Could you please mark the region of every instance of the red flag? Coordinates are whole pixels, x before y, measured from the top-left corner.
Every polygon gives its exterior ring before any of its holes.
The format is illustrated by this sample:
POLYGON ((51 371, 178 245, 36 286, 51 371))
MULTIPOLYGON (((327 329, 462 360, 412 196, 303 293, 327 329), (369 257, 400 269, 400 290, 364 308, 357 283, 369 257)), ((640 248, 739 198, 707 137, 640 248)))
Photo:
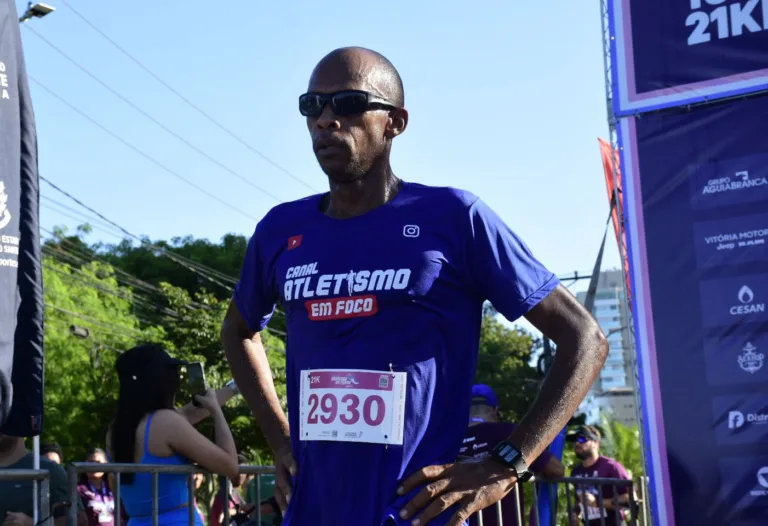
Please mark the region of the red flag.
POLYGON ((626 288, 628 296, 627 300, 629 301, 631 297, 631 291, 629 275, 629 264, 627 255, 626 232, 620 223, 620 219, 623 213, 623 200, 622 183, 619 152, 612 149, 611 144, 602 139, 598 139, 600 144, 601 153, 606 182, 607 192, 609 203, 612 203, 614 197, 618 199, 615 207, 613 207, 612 220, 622 259, 624 273, 626 281, 626 288), (614 192, 614 167, 615 169, 615 179, 617 192, 614 192))

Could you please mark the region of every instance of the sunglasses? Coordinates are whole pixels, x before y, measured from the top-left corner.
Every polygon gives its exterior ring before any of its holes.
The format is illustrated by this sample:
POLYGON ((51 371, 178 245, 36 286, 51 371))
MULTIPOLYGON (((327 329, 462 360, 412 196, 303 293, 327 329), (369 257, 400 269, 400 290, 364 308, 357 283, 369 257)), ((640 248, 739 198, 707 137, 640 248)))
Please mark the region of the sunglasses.
POLYGON ((380 109, 389 110, 398 109, 397 105, 388 100, 364 91, 354 90, 347 90, 330 94, 310 93, 302 94, 299 98, 299 109, 301 114, 306 117, 316 117, 320 116, 326 105, 330 104, 332 111, 338 116, 358 115, 368 111, 380 109))
POLYGON ((583 444, 589 441, 588 437, 580 436, 575 438, 575 442, 582 444, 583 444))

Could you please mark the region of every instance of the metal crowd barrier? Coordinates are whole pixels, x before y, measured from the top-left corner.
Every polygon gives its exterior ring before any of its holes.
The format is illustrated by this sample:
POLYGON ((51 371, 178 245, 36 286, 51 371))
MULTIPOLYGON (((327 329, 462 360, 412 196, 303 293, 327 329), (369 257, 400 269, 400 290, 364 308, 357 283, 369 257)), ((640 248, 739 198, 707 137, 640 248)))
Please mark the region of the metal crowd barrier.
POLYGON ((33 481, 32 499, 35 504, 35 517, 33 517, 33 521, 36 526, 52 526, 52 512, 50 502, 50 472, 46 470, 32 470, 0 469, 0 480, 23 481, 33 481), (38 484, 39 486, 39 495, 38 492, 38 484))
MULTIPOLYGON (((603 478, 566 477, 561 479, 532 479, 533 483, 515 486, 506 499, 513 499, 515 511, 513 517, 503 517, 502 502, 475 515, 478 526, 483 526, 489 512, 494 514, 498 526, 511 526, 559 526, 558 509, 559 497, 552 499, 549 525, 541 524, 538 507, 538 482, 565 485, 565 511, 571 526, 571 514, 577 507, 577 494, 584 500, 587 486, 601 489, 596 497, 601 526, 606 526, 608 514, 614 514, 617 523, 629 526, 647 526, 646 489, 644 481, 640 483, 641 496, 639 502, 635 494, 635 483, 630 480, 603 478), (605 486, 611 487, 613 496, 618 496, 619 487, 628 487, 628 503, 606 509, 602 491, 605 486), (520 493, 530 486, 531 501, 524 504, 533 511, 531 518, 519 507, 520 493), (629 520, 623 522, 622 511, 628 512, 629 520)), ((195 490, 193 478, 194 473, 209 473, 205 470, 196 466, 133 464, 73 463, 68 466, 69 492, 69 526, 77 525, 78 508, 75 504, 78 498, 77 485, 81 474, 101 472, 114 475, 115 485, 112 489, 115 501, 114 526, 121 526, 122 521, 120 504, 121 484, 121 475, 125 473, 152 473, 152 525, 158 526, 159 514, 158 506, 159 474, 187 474, 189 525, 195 524, 195 490)), ((238 468, 241 474, 255 475, 256 499, 254 513, 257 525, 261 526, 261 511, 260 506, 262 491, 259 474, 275 474, 274 466, 258 466, 242 465, 238 468)), ((48 471, 0 471, 0 478, 29 479, 42 480, 44 497, 41 501, 41 510, 48 508, 48 471), (7 472, 12 477, 3 477, 7 472)), ((224 504, 224 526, 229 526, 230 522, 228 502, 224 504)), ((226 479, 225 495, 229 495, 231 483, 226 479)), ((41 526, 53 526, 48 522, 40 522, 41 526)), ((40 516, 46 517, 49 513, 40 516)))
MULTIPOLYGON (((158 526, 159 516, 158 502, 159 486, 159 474, 187 474, 188 499, 187 504, 189 524, 194 525, 197 511, 194 506, 195 498, 195 490, 193 476, 197 473, 209 474, 209 472, 197 466, 187 465, 111 463, 73 463, 68 466, 68 477, 70 502, 75 503, 78 498, 77 486, 80 475, 90 473, 102 473, 114 475, 115 484, 112 490, 115 502, 114 521, 114 526, 121 526, 122 518, 120 503, 121 499, 121 475, 125 473, 152 473, 152 526, 158 526)), ((242 474, 257 475, 256 482, 257 501, 254 511, 257 523, 261 525, 261 511, 260 507, 261 495, 260 479, 258 475, 275 473, 274 466, 261 466, 241 465, 238 470, 242 474)), ((77 506, 72 505, 69 510, 68 525, 73 526, 77 525, 77 506)), ((224 502, 224 526, 229 526, 230 520, 228 502, 224 502)), ((225 491, 228 496, 231 489, 231 483, 227 478, 225 491)))
MULTIPOLYGON (((578 509, 577 494, 583 502, 587 487, 595 487, 599 488, 596 506, 592 506, 599 511, 600 526, 606 526, 608 516, 613 514, 617 525, 625 524, 629 526, 645 526, 649 523, 645 502, 646 489, 644 482, 640 484, 641 496, 639 502, 635 495, 635 483, 630 480, 605 478, 566 477, 559 479, 532 479, 530 484, 516 486, 504 500, 513 498, 514 514, 511 518, 503 515, 502 501, 475 515, 477 526, 484 526, 490 512, 495 518, 495 524, 499 526, 559 526, 559 520, 563 513, 558 514, 559 497, 551 498, 550 519, 549 524, 542 524, 539 515, 538 501, 539 483, 547 483, 565 486, 565 515, 569 526, 574 523, 571 520, 573 512, 578 509), (608 510, 605 504, 602 491, 605 486, 611 487, 614 500, 618 495, 619 488, 628 487, 628 502, 608 510), (530 516, 520 509, 520 492, 530 486, 531 502, 525 502, 525 506, 532 510, 530 516), (629 516, 628 521, 622 518, 626 512, 629 516)), ((582 507, 581 519, 577 524, 584 524, 585 511, 582 507)))

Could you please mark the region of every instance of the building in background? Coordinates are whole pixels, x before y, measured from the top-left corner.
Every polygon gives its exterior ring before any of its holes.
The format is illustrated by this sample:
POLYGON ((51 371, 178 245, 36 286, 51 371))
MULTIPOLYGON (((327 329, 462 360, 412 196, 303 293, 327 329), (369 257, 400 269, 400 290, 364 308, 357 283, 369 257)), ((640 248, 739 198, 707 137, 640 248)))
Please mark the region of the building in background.
POLYGON ((628 427, 631 427, 637 424, 635 393, 633 389, 629 388, 613 388, 602 392, 596 399, 599 409, 602 414, 608 416, 613 420, 618 422, 628 427))
MULTIPOLYGON (((599 279, 592 313, 607 337, 609 344, 609 354, 603 368, 580 408, 580 412, 585 413, 589 423, 599 423, 600 414, 610 412, 620 421, 629 425, 636 425, 634 394, 636 387, 635 373, 633 369, 631 352, 630 315, 624 292, 622 271, 618 269, 601 272, 599 279), (627 398, 631 398, 631 410, 625 407, 627 398)), ((586 297, 586 291, 577 293, 577 297, 583 305, 586 297)))

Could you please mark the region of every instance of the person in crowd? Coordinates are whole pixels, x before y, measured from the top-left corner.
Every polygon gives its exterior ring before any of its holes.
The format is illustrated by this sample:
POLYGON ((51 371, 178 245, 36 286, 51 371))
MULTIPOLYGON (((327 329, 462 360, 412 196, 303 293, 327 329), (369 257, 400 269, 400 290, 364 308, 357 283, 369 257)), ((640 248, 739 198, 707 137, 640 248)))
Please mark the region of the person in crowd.
MULTIPOLYGON (((175 409, 175 398, 180 386, 180 367, 188 363, 172 357, 160 346, 155 344, 144 344, 133 348, 117 357, 116 365, 119 381, 119 392, 116 416, 108 431, 107 440, 109 456, 117 463, 184 465, 194 463, 214 473, 229 477, 238 476, 238 464, 235 444, 221 408, 222 399, 227 397, 211 389, 203 395, 194 396, 199 408, 189 405, 179 410, 175 409), (207 415, 213 416, 215 428, 215 443, 192 427, 207 415)), ((187 474, 159 474, 159 522, 160 526, 187 525, 189 521, 188 496, 187 474)), ((129 526, 148 526, 152 524, 152 475, 148 473, 122 474, 121 498, 129 519, 129 526)), ((202 525, 200 518, 195 515, 197 525, 202 525)))
POLYGON ((282 514, 274 494, 275 490, 275 477, 271 474, 260 474, 252 478, 248 485, 246 503, 260 506, 262 523, 257 526, 280 526, 282 519, 282 514))
MULTIPOLYGON (((103 472, 83 473, 78 482, 77 491, 87 515, 89 526, 110 526, 114 525, 115 501, 114 496, 107 478, 103 472)), ((87 455, 86 462, 103 464, 107 462, 105 450, 98 448, 94 448, 87 455)))
MULTIPOLYGON (((0 479, 0 521, 3 521, 3 526, 34 526, 33 515, 34 517, 33 482, 16 480, 0 479)), ((45 458, 40 458, 40 469, 50 472, 49 485, 51 507, 55 526, 66 526, 69 507, 67 474, 60 465, 45 458)), ((33 470, 33 454, 25 448, 24 438, 0 435, 0 469, 7 470, 33 470)), ((38 521, 46 519, 49 517, 38 517, 38 521)))
POLYGON ((55 442, 42 442, 40 446, 40 455, 45 458, 57 464, 62 465, 63 463, 63 453, 61 447, 55 442))
MULTIPOLYGON (((629 502, 629 485, 616 486, 608 485, 587 485, 576 484, 576 498, 579 504, 572 516, 572 525, 577 526, 583 524, 587 526, 625 526, 626 508, 629 502), (602 504, 604 509, 600 509, 598 495, 602 494, 602 504)), ((627 470, 616 460, 600 455, 601 432, 596 426, 580 426, 568 439, 573 441, 575 454, 580 462, 572 468, 571 476, 582 478, 603 478, 631 480, 627 470)))
POLYGON ((193 476, 193 481, 195 493, 194 506, 197 514, 202 522, 205 523, 205 518, 201 510, 197 500, 197 495, 200 489, 205 481, 205 474, 197 472, 193 476))
POLYGON ((591 315, 487 204, 469 192, 451 187, 432 187, 402 180, 393 171, 390 157, 395 140, 406 131, 409 119, 401 76, 386 57, 369 49, 350 47, 334 50, 321 59, 310 76, 307 92, 298 97, 298 111, 304 117, 314 154, 328 180, 329 192, 277 205, 256 225, 222 329, 222 341, 234 376, 273 451, 276 464, 276 499, 285 510, 286 524, 321 526, 400 525, 416 521, 433 526, 456 525, 505 496, 517 484, 531 479, 529 467, 568 422, 595 379, 608 353, 606 338, 591 315), (511 322, 523 316, 557 344, 558 351, 532 407, 510 436, 493 446, 493 455, 478 462, 455 463, 465 430, 479 348, 482 308, 486 300, 511 322), (286 316, 288 412, 283 411, 260 335, 280 303, 286 316), (331 387, 342 386, 345 394, 337 398, 331 387))
MULTIPOLYGON (((498 397, 492 388, 483 384, 473 385, 470 412, 470 421, 464 442, 459 452, 459 459, 477 459, 489 456, 494 445, 506 437, 511 435, 517 424, 506 422, 502 422, 500 418, 498 397)), ((560 461, 546 450, 531 465, 531 470, 535 475, 547 478, 562 478, 565 472, 564 468, 560 461)), ((508 526, 517 526, 518 508, 520 512, 520 516, 524 518, 524 492, 521 487, 519 494, 519 508, 516 507, 514 497, 512 493, 501 499, 503 525, 508 526)), ((495 505, 470 517, 470 526, 476 526, 478 522, 478 514, 483 513, 483 526, 498 526, 497 517, 495 505)))
MULTIPOLYGON (((219 478, 219 488, 212 505, 210 512, 210 517, 209 526, 221 526, 224 522, 224 510, 228 508, 228 512, 231 524, 236 517, 238 521, 246 520, 255 507, 253 504, 249 504, 240 491, 247 488, 248 474, 242 473, 229 480, 231 484, 227 488, 226 480, 223 476, 219 478)), ((242 455, 238 455, 239 464, 248 464, 247 459, 242 455)))

